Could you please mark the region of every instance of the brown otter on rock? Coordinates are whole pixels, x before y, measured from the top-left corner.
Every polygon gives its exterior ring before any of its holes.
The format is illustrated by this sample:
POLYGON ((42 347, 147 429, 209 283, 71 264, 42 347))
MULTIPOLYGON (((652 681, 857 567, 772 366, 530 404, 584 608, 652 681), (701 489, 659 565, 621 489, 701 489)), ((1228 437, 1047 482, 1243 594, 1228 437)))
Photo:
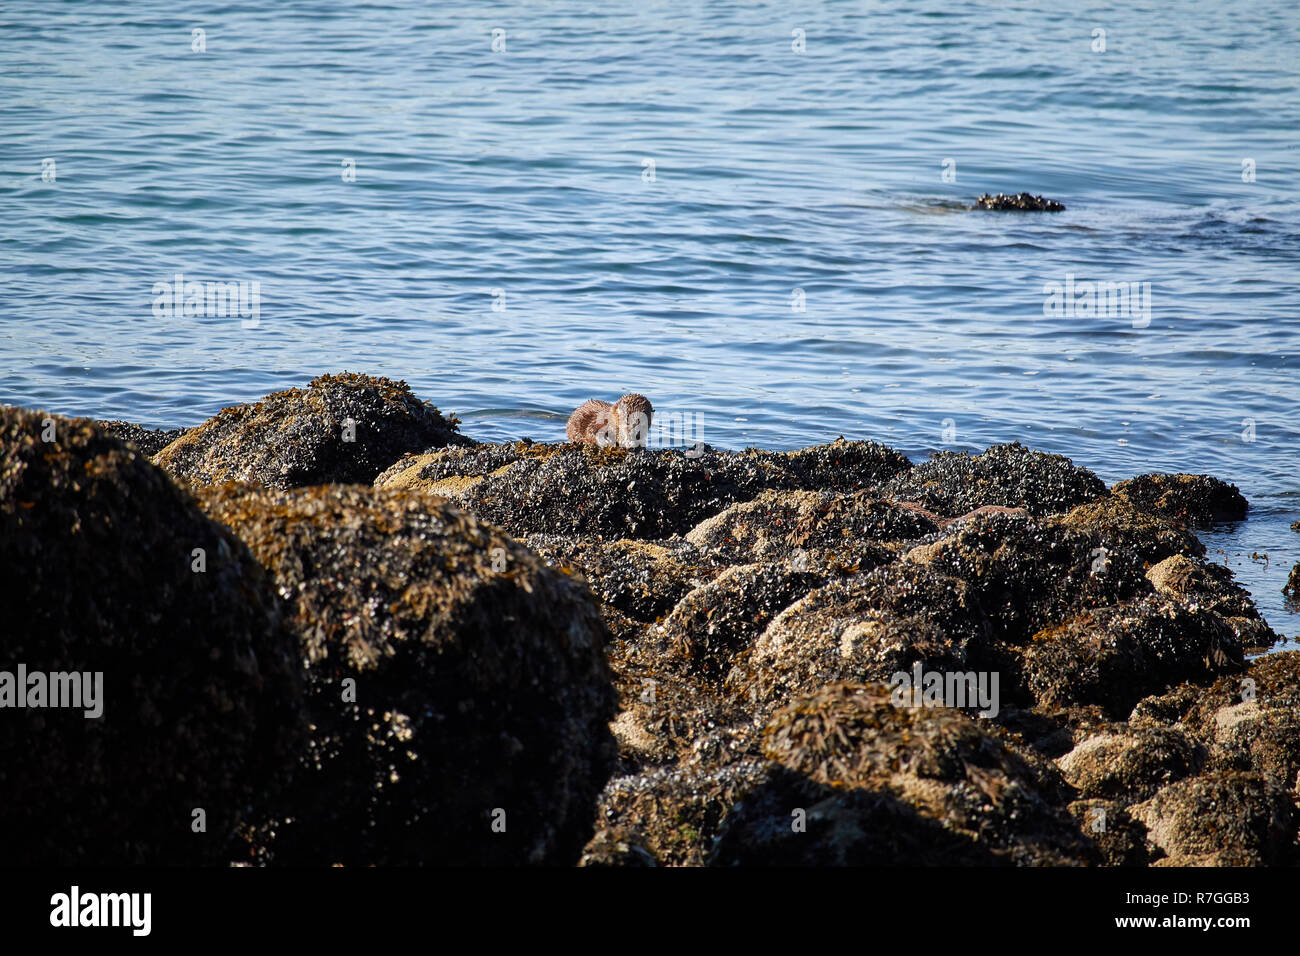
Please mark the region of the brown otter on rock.
POLYGON ((571 414, 566 427, 566 436, 569 441, 597 444, 602 447, 645 447, 653 414, 652 404, 642 395, 630 393, 623 396, 614 404, 595 399, 588 399, 571 414))

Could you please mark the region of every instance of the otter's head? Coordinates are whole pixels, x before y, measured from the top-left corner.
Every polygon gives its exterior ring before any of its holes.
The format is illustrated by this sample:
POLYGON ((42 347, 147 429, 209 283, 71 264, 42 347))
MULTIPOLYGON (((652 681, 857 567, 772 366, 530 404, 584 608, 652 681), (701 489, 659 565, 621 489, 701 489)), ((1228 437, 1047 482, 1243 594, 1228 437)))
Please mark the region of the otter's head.
POLYGON ((632 448, 644 448, 647 443, 654 410, 649 400, 640 394, 633 393, 622 396, 614 406, 618 432, 617 441, 620 446, 632 448))

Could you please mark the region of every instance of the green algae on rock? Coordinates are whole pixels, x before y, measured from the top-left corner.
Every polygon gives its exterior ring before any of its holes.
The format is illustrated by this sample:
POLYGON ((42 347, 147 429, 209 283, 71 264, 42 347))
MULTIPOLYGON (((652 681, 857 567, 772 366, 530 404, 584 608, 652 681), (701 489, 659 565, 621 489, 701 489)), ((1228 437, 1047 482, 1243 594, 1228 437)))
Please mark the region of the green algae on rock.
POLYGON ((102 716, 87 720, 80 709, 8 709, 0 721, 0 864, 94 866, 209 864, 224 862, 226 843, 250 803, 262 803, 275 791, 302 737, 300 671, 294 637, 286 630, 274 584, 240 540, 208 517, 135 447, 111 436, 92 422, 0 407, 0 604, 6 609, 2 643, 6 659, 38 672, 102 672, 102 716), (204 811, 206 832, 192 832, 196 808, 204 811))
POLYGON ((277 864, 404 864, 575 863, 591 832, 592 808, 615 759, 608 723, 614 715, 614 696, 601 648, 607 636, 587 591, 505 535, 433 497, 411 492, 336 485, 280 492, 244 484, 201 489, 203 507, 241 536, 270 571, 290 602, 307 667, 313 733, 293 787, 249 836, 253 849, 277 864))
POLYGON ((979 455, 942 451, 889 481, 880 488, 880 496, 917 502, 930 510, 946 517, 958 517, 985 505, 1023 508, 1033 516, 1062 512, 1107 495, 1105 483, 1089 470, 1076 466, 1066 457, 1032 450, 1015 442, 991 447, 979 455))
POLYGON ((1243 520, 1246 516, 1249 505, 1236 486, 1207 475, 1177 474, 1146 474, 1114 484, 1112 494, 1131 502, 1137 508, 1151 512, 1198 527, 1207 527, 1216 522, 1243 520))
POLYGON ((169 473, 195 484, 217 484, 228 481, 250 481, 273 488, 284 489, 327 483, 369 483, 404 454, 443 445, 470 445, 471 441, 458 433, 458 421, 414 396, 405 382, 347 373, 317 377, 308 387, 272 393, 256 403, 227 408, 162 449, 154 460, 169 473))

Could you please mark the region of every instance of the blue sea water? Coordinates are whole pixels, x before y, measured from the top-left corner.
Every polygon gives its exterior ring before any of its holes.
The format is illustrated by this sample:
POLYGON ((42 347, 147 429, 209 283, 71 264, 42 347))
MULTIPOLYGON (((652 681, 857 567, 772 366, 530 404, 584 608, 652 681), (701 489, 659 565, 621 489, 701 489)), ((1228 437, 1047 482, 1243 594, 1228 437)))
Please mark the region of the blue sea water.
POLYGON ((0 29, 0 402, 169 426, 194 424, 224 407, 343 368, 404 379, 480 439, 560 439, 566 413, 583 399, 635 390, 699 425, 699 437, 719 447, 795 448, 843 435, 878 439, 914 457, 1014 440, 1069 456, 1111 481, 1149 471, 1207 472, 1237 483, 1253 504, 1250 520, 1205 535, 1214 554, 1234 567, 1276 629, 1300 633, 1278 590, 1300 554, 1300 490, 1297 355, 1300 351, 1300 11, 1292 1, 1099 3, 554 1, 549 3, 133 2, 6 2, 0 29), (256 328, 235 317, 156 314, 154 289, 180 272, 193 281, 260 283, 256 328), (1045 315, 1046 284, 1149 282, 1148 313, 1045 315), (1024 189, 1066 202, 1056 215, 969 211, 979 193, 1024 189))

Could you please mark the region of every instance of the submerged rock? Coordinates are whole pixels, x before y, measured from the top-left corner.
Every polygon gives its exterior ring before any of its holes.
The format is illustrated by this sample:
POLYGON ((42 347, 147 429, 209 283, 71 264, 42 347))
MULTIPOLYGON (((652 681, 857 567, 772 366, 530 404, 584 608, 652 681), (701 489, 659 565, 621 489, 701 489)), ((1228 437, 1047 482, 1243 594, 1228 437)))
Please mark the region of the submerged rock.
POLYGON ((1235 486, 1206 475, 1174 474, 1146 474, 1115 484, 1112 490, 1113 494, 1130 502, 1134 507, 1198 527, 1208 527, 1214 522, 1243 520, 1247 515, 1248 502, 1235 486))
POLYGON ((593 803, 613 766, 614 751, 607 724, 615 712, 609 672, 601 650, 607 635, 585 590, 497 530, 428 495, 339 485, 279 492, 239 484, 203 489, 203 507, 241 536, 273 574, 292 608, 308 671, 313 730, 293 787, 251 836, 254 847, 276 864, 404 864, 574 863, 590 835, 593 803))
POLYGON ((1023 508, 1034 516, 1061 512, 1107 495, 1106 485, 1092 471, 1075 466, 1067 457, 1030 450, 1018 442, 992 447, 973 457, 966 453, 942 451, 883 485, 880 492, 883 497, 914 501, 945 517, 958 517, 985 505, 1023 508))
POLYGON ((1008 195, 1000 193, 996 195, 984 194, 977 199, 975 208, 987 210, 1010 211, 1064 211, 1066 207, 1061 202, 1030 194, 1026 192, 1008 195))
POLYGON ((169 473, 199 485, 241 480, 284 489, 327 483, 368 483, 404 454, 434 446, 472 444, 458 433, 456 417, 446 418, 435 408, 414 396, 405 382, 345 373, 317 377, 308 387, 272 393, 257 403, 227 408, 165 447, 155 459, 169 473))
POLYGON ((1296 813, 1293 801, 1283 790, 1249 773, 1212 773, 1171 783, 1146 802, 1132 806, 1129 812, 1147 827, 1150 849, 1167 854, 1166 865, 1224 866, 1289 865, 1296 861, 1296 813))
POLYGON ((1052 765, 997 735, 997 728, 949 709, 895 707, 884 688, 836 682, 794 701, 775 713, 764 731, 764 753, 780 767, 726 816, 713 858, 714 864, 779 865, 1069 864, 1090 861, 1096 852, 1065 808, 1070 792, 1052 765))
POLYGON ((99 673, 102 684, 89 687, 100 715, 88 718, 89 699, 72 708, 5 709, 0 717, 0 863, 11 865, 111 866, 220 864, 226 843, 250 803, 263 801, 276 789, 301 737, 301 683, 294 639, 285 629, 273 583, 239 540, 210 519, 135 447, 111 436, 92 422, 0 406, 0 606, 4 607, 3 644, 6 671, 99 673), (206 832, 194 833, 195 809, 203 811, 206 832))
POLYGON ((172 429, 148 429, 137 424, 115 420, 103 420, 95 422, 103 431, 125 442, 132 442, 147 456, 153 456, 164 447, 185 434, 189 429, 182 428, 172 429))

